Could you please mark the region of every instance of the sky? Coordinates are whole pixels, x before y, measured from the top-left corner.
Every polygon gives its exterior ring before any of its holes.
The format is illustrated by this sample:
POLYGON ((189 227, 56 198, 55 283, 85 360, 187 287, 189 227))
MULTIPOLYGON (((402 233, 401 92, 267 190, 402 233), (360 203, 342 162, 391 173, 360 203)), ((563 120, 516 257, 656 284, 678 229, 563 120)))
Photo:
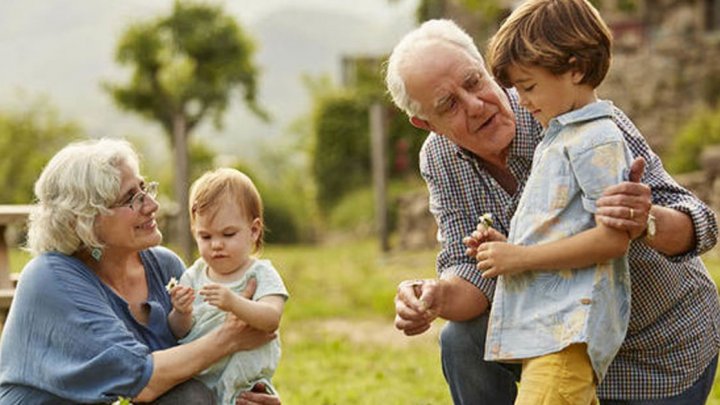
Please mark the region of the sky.
MULTIPOLYGON (((44 97, 58 109, 62 117, 78 121, 91 136, 117 136, 138 135, 163 138, 157 126, 129 113, 119 111, 101 88, 102 81, 125 81, 129 73, 114 62, 113 55, 119 36, 129 24, 167 12, 173 4, 172 0, 25 0, 0 2, 0 108, 16 107, 34 98, 44 97)), ((253 144, 285 132, 292 121, 309 111, 307 94, 300 80, 302 74, 319 75, 325 73, 338 80, 340 71, 340 58, 343 54, 388 52, 404 32, 412 28, 417 0, 213 0, 235 17, 251 37, 272 40, 270 44, 260 42, 256 60, 262 71, 259 83, 259 100, 275 118, 271 124, 262 123, 238 105, 226 114, 225 130, 217 132, 209 124, 198 128, 198 136, 205 139, 217 149, 224 150, 237 145, 237 154, 251 154, 253 144), (284 23, 275 29, 272 23, 284 23)))

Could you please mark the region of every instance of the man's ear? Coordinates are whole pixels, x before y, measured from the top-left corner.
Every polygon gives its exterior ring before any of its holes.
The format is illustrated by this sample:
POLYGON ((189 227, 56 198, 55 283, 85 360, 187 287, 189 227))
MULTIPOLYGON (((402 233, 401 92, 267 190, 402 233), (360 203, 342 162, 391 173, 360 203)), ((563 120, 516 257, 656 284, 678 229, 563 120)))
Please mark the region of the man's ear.
POLYGON ((410 117, 410 123, 414 126, 421 129, 429 131, 433 131, 433 130, 429 122, 416 116, 412 116, 414 117, 410 117))

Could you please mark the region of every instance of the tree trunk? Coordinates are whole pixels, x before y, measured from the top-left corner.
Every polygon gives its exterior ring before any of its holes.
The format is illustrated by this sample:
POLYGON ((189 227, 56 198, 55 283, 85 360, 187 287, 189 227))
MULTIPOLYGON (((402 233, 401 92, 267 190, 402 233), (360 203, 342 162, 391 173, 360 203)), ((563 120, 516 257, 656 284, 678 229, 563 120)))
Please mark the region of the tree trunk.
POLYGON ((186 117, 181 114, 175 114, 173 118, 173 130, 175 169, 174 193, 178 208, 177 216, 175 223, 176 227, 175 231, 181 255, 187 264, 190 264, 193 257, 193 244, 190 229, 188 209, 189 185, 189 174, 187 132, 187 126, 186 117))
POLYGON ((374 103, 370 108, 369 123, 371 139, 372 174, 374 187, 375 205, 375 213, 376 225, 381 251, 386 252, 390 251, 388 224, 387 187, 387 161, 386 157, 387 133, 385 126, 385 120, 384 105, 380 103, 374 103))

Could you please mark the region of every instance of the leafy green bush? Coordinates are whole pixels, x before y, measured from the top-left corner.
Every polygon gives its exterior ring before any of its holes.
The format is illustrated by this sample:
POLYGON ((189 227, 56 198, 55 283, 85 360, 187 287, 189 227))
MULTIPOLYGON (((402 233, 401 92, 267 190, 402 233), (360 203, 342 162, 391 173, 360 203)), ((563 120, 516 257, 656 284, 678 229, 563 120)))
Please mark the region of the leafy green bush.
POLYGON ((264 238, 267 243, 296 243, 301 241, 299 226, 298 221, 293 213, 292 200, 281 190, 269 188, 264 184, 260 191, 262 196, 265 210, 264 215, 266 231, 264 238))
POLYGON ((328 95, 319 100, 314 117, 314 125, 316 133, 316 139, 312 171, 318 185, 318 203, 322 209, 328 209, 338 202, 342 195, 357 187, 369 184, 370 175, 370 152, 369 148, 367 104, 353 96, 350 92, 338 92, 333 95, 328 95))
POLYGON ((236 164, 234 167, 244 173, 253 180, 260 194, 263 201, 264 211, 264 218, 266 231, 264 237, 265 242, 270 243, 296 243, 300 241, 300 236, 298 223, 293 208, 293 200, 289 198, 282 188, 277 186, 271 186, 260 178, 254 171, 243 164, 236 164))
POLYGON ((663 158, 670 173, 680 173, 698 170, 700 169, 699 158, 703 148, 709 145, 720 144, 720 108, 713 110, 704 109, 697 112, 679 132, 668 151, 663 158))
POLYGON ((0 150, 5 152, 0 160, 0 199, 0 203, 28 204, 32 202, 34 183, 45 165, 54 154, 69 142, 80 139, 83 135, 82 131, 76 123, 62 119, 56 109, 48 102, 42 99, 30 101, 27 105, 16 108, 5 109, 0 115, 0 150))

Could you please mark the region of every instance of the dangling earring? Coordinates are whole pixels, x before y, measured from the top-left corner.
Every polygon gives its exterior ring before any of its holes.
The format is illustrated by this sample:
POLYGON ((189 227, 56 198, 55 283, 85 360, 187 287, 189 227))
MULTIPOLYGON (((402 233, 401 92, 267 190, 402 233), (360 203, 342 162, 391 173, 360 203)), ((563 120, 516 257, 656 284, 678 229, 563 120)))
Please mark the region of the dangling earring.
POLYGON ((98 247, 93 247, 95 248, 92 248, 90 253, 91 255, 95 261, 99 262, 101 258, 103 253, 102 249, 98 247))

